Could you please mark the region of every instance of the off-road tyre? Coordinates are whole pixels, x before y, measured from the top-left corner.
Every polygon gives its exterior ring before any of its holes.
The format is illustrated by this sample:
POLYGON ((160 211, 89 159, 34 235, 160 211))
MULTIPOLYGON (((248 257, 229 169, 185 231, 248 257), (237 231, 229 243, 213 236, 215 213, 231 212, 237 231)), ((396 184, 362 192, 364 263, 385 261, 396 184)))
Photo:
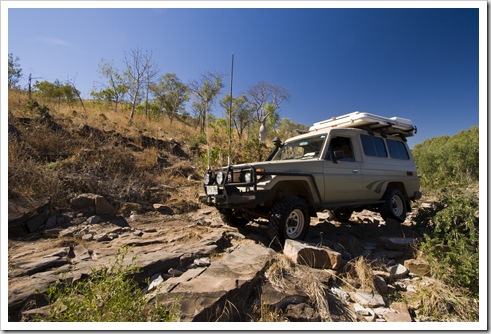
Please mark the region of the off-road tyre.
POLYGON ((224 223, 229 226, 236 227, 241 227, 247 224, 249 221, 248 219, 244 217, 240 211, 235 209, 219 209, 220 216, 224 223))
POLYGON ((306 202, 302 199, 298 197, 285 197, 277 202, 273 207, 270 218, 268 228, 268 237, 274 242, 283 245, 286 239, 301 240, 305 239, 309 229, 310 221, 309 209, 306 202))
POLYGON ((407 200, 403 193, 399 190, 395 188, 388 188, 384 197, 385 203, 381 208, 380 213, 383 219, 388 223, 392 220, 395 220, 399 222, 403 222, 406 218, 407 214, 407 200))
POLYGON ((353 212, 353 210, 349 209, 334 209, 336 210, 331 210, 331 213, 335 220, 339 222, 344 223, 349 221, 353 212))

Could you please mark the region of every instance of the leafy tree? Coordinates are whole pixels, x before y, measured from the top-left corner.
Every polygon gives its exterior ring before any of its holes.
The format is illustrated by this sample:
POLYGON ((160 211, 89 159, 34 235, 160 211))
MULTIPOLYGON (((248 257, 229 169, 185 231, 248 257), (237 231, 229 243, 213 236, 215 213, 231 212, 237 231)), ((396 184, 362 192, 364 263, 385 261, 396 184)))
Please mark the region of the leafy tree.
MULTIPOLYGON (((251 123, 253 116, 254 111, 245 94, 241 96, 236 98, 232 98, 232 121, 236 130, 239 139, 242 139, 244 129, 251 123)), ((228 93, 220 102, 220 104, 226 111, 227 117, 230 118, 230 96, 228 93)))
POLYGON ((80 96, 80 92, 72 85, 68 83, 62 84, 58 79, 54 83, 46 81, 39 82, 35 82, 34 87, 38 90, 38 94, 50 100, 58 102, 59 105, 63 99, 69 104, 72 105, 76 99, 76 98, 80 96))
POLYGON ((157 83, 150 86, 151 91, 154 93, 157 106, 164 111, 172 122, 175 116, 180 112, 184 110, 184 103, 189 100, 188 87, 180 81, 176 74, 169 73, 160 77, 157 83))
POLYGON ((124 97, 127 93, 129 88, 127 83, 125 82, 124 78, 114 66, 112 61, 107 61, 103 58, 99 64, 98 71, 103 78, 107 79, 107 87, 99 91, 92 91, 91 94, 94 98, 114 103, 115 107, 115 111, 117 112, 118 104, 124 100, 124 97))
POLYGON ((193 80, 189 85, 189 86, 194 98, 193 104, 193 109, 197 115, 198 120, 201 131, 203 132, 205 128, 206 120, 208 116, 211 106, 213 102, 220 92, 223 87, 222 76, 208 72, 202 75, 200 79, 193 80))
POLYGON ((284 140, 299 134, 298 131, 304 131, 308 130, 308 126, 302 124, 296 123, 292 121, 288 118, 283 118, 279 121, 278 126, 277 135, 280 139, 284 140))
POLYGON ((22 70, 19 63, 19 59, 18 57, 14 57, 12 53, 8 53, 8 87, 9 89, 18 88, 18 84, 19 80, 22 75, 22 70))
POLYGON ((125 60, 124 60, 126 68, 124 75, 127 81, 129 89, 128 91, 131 99, 131 112, 129 122, 131 123, 133 119, 136 107, 142 97, 143 92, 148 89, 151 80, 156 74, 158 72, 155 64, 152 58, 152 53, 148 51, 143 52, 139 49, 131 49, 129 54, 125 54, 125 60))

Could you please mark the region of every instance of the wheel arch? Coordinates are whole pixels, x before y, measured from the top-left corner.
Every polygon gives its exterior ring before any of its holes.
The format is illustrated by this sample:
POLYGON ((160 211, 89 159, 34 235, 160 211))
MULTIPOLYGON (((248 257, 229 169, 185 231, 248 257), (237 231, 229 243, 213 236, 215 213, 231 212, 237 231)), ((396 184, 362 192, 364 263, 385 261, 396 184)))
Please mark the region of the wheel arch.
POLYGON ((411 210, 411 204, 404 185, 402 182, 389 182, 385 191, 384 196, 385 197, 388 192, 392 189, 396 189, 400 191, 404 196, 404 198, 406 205, 406 212, 410 212, 411 210))
POLYGON ((273 194, 273 201, 276 202, 286 197, 296 196, 306 201, 309 209, 309 215, 312 217, 317 217, 316 210, 316 205, 319 196, 316 188, 313 189, 311 188, 316 186, 307 180, 290 180, 286 181, 282 181, 276 184, 272 190, 273 194))

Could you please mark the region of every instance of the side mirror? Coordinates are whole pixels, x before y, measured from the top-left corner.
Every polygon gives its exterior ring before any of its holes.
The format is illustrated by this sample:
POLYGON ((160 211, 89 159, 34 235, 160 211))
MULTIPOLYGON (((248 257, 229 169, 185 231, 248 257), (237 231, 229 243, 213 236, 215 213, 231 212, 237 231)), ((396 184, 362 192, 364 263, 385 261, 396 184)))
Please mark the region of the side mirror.
POLYGON ((342 150, 338 150, 334 151, 334 157, 337 159, 344 159, 345 157, 344 151, 342 150))
POLYGON ((344 151, 342 150, 335 150, 333 153, 333 163, 337 163, 339 159, 343 159, 345 158, 344 151))

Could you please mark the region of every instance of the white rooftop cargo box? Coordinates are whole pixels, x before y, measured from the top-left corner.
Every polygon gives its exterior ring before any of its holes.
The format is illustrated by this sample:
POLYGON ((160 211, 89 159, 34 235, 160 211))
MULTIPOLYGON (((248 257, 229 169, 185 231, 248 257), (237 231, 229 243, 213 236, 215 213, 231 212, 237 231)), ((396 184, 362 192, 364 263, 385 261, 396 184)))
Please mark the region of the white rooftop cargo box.
POLYGON ((412 121, 408 119, 397 117, 390 118, 357 111, 352 113, 336 117, 331 118, 327 120, 315 123, 310 127, 309 131, 314 131, 326 128, 361 128, 370 131, 377 132, 388 135, 400 135, 404 137, 412 136, 417 133, 417 129, 415 125, 413 125, 412 121))

